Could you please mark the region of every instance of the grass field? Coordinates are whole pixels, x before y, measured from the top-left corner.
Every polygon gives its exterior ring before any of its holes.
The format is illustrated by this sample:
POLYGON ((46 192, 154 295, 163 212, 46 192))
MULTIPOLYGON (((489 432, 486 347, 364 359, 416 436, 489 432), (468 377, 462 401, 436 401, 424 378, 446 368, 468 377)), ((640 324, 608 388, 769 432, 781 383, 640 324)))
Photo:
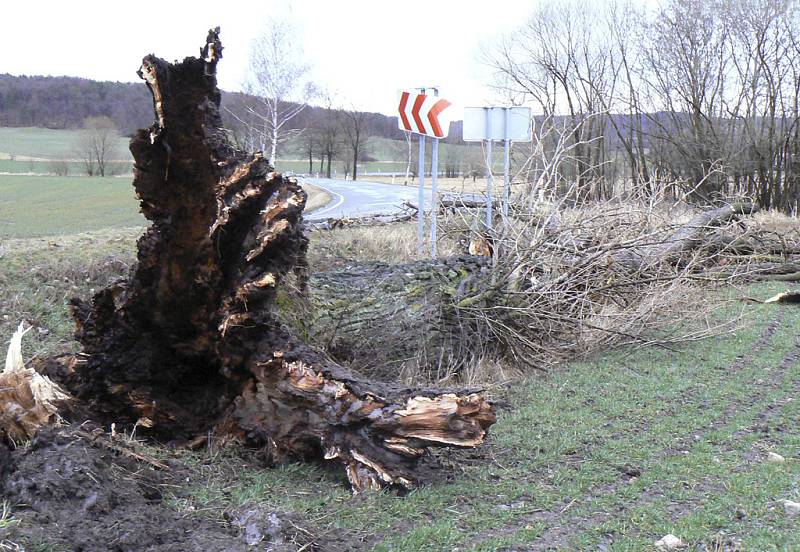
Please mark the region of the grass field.
MULTIPOLYGON (((0 173, 48 175, 56 172, 55 162, 62 164, 68 171, 68 175, 83 175, 85 170, 75 146, 81 131, 75 130, 32 128, 16 128, 0 127, 0 173)), ((121 137, 117 140, 116 151, 109 161, 108 173, 123 174, 130 173, 132 161, 128 148, 129 138, 121 137)))
MULTIPOLYGON (((794 307, 753 307, 747 315, 748 328, 713 341, 696 343, 677 352, 653 349, 614 352, 567 366, 550 375, 515 384, 513 390, 495 389, 494 396, 507 401, 487 446, 476 452, 440 456, 439 461, 453 476, 402 497, 392 493, 352 497, 339 476, 321 467, 292 464, 277 470, 258 471, 233 459, 209 464, 207 455, 191 455, 187 460, 200 466, 205 477, 195 479, 191 498, 177 504, 185 511, 216 515, 244 503, 265 502, 315 522, 303 528, 324 541, 345 542, 347 549, 396 551, 447 550, 652 550, 654 541, 671 532, 697 550, 791 550, 798 544, 800 533, 795 520, 784 513, 782 499, 798 500, 800 469, 797 396, 800 383, 800 312, 794 307), (782 465, 764 461, 769 450, 788 458, 782 465)), ((747 293, 770 294, 780 286, 754 286, 747 293)))
MULTIPOLYGON (((0 240, 83 233, 109 229, 142 226, 147 222, 139 212, 139 204, 135 197, 130 178, 68 177, 0 175, 0 240)), ((313 186, 307 186, 309 210, 321 208, 331 199, 325 191, 313 186)))
MULTIPOLYGON (((52 159, 75 159, 74 145, 80 135, 80 130, 59 130, 36 128, 16 128, 0 127, 0 173, 23 174, 31 173, 44 175, 53 172, 52 159)), ((383 161, 370 162, 359 165, 359 170, 366 172, 403 172, 406 164, 397 157, 395 142, 383 139, 374 139, 375 148, 374 157, 383 161)), ((286 153, 281 155, 276 163, 277 169, 284 172, 305 174, 309 172, 308 162, 301 159, 289 144, 285 149, 286 153)), ((129 137, 120 137, 118 141, 118 150, 120 159, 129 159, 128 147, 129 137)), ((68 161, 70 175, 80 175, 84 169, 79 161, 68 161)), ((344 177, 344 165, 340 162, 334 162, 334 170, 339 177, 344 177)), ((314 172, 319 170, 319 164, 315 161, 314 172)))
MULTIPOLYGON (((437 454, 440 475, 427 486, 403 496, 389 492, 352 497, 338 466, 292 464, 265 470, 255 456, 230 449, 181 453, 152 449, 151 453, 172 458, 191 472, 182 490, 164 499, 185 516, 204 516, 223 521, 225 512, 244 504, 262 503, 279 512, 286 512, 326 550, 440 551, 465 550, 652 550, 654 541, 671 532, 697 550, 793 550, 800 539, 796 521, 784 512, 782 500, 800 500, 800 434, 797 430, 800 405, 800 311, 796 306, 747 305, 742 330, 715 339, 688 344, 675 351, 653 348, 615 351, 564 366, 553 372, 489 391, 501 403, 500 416, 486 445, 474 451, 437 454), (784 455, 785 463, 766 462, 768 451, 784 455)), ((21 318, 37 328, 26 340, 25 357, 73 348, 65 302, 72 294, 85 295, 122 272, 132 263, 136 231, 118 230, 13 242, 0 263, 0 310, 10 316, 0 326, 6 337, 21 318)), ((730 294, 763 297, 786 288, 781 284, 757 284, 730 294)), ((733 316, 744 307, 731 301, 716 316, 733 316)))
MULTIPOLYGON (((0 159, 7 159, 11 156, 27 158, 52 159, 63 157, 70 158, 74 157, 73 151, 75 142, 80 134, 80 130, 74 130, 34 128, 18 128, 0 127, 0 159)), ((121 136, 118 141, 118 148, 123 157, 127 157, 129 139, 121 136)))
POLYGON ((145 220, 139 213, 138 202, 134 196, 130 178, 19 176, 0 176, 0 239, 69 234, 103 229, 144 225, 145 220))
MULTIPOLYGON (((359 164, 359 172, 403 173, 405 169, 405 164, 401 162, 382 161, 359 164)), ((297 174, 309 174, 309 167, 307 161, 295 160, 287 160, 279 158, 276 164, 277 171, 290 172, 297 174)), ((344 166, 340 163, 334 162, 334 172, 332 172, 332 177, 337 178, 344 178, 344 166)), ((315 161, 313 173, 319 173, 319 163, 315 161)), ((348 174, 348 179, 352 176, 348 174)))
MULTIPOLYGON (((696 549, 790 550, 799 542, 800 530, 783 509, 782 499, 800 500, 800 435, 796 426, 800 411, 800 312, 795 306, 746 306, 745 327, 735 333, 686 345, 679 350, 649 349, 616 351, 565 366, 548 375, 491 390, 492 396, 505 404, 487 445, 473 452, 440 455, 442 479, 403 497, 390 492, 353 498, 338 470, 320 466, 293 464, 266 471, 247 455, 184 453, 176 457, 194 473, 187 492, 172 499, 173 506, 190 516, 203 515, 221 519, 226 510, 250 502, 264 502, 309 521, 302 528, 322 541, 351 549, 398 551, 436 550, 567 549, 647 550, 664 534, 673 532, 696 549), (766 452, 777 452, 787 459, 781 464, 766 462, 766 452)), ((0 329, 6 337, 22 318, 37 329, 26 341, 26 356, 74 349, 66 303, 71 295, 85 295, 125 271, 133 260, 135 240, 141 230, 122 228, 137 220, 134 200, 116 202, 130 192, 129 182, 93 180, 99 185, 77 202, 59 195, 64 183, 21 177, 15 182, 13 208, 3 203, 3 216, 18 216, 18 240, 6 241, 0 265, 0 310, 9 317, 0 321, 0 329), (108 201, 102 218, 90 218, 86 202, 108 201), (78 225, 83 234, 36 239, 51 227, 64 234, 78 225), (106 230, 87 231, 106 223, 106 230)), ((781 284, 758 284, 731 294, 764 297, 786 288, 781 284)), ((716 315, 729 317, 743 307, 734 301, 716 315)))
MULTIPOLYGON (((0 127, 0 173, 23 174, 48 174, 53 172, 52 160, 64 159, 73 160, 68 162, 70 175, 80 175, 83 171, 82 164, 76 160, 75 145, 81 130, 0 127)), ((404 173, 406 166, 407 147, 405 142, 370 136, 365 150, 366 154, 376 160, 359 164, 359 173, 404 173)), ((303 159, 301 143, 297 140, 285 144, 279 152, 276 168, 281 171, 298 174, 320 171, 319 161, 315 160, 313 170, 309 171, 308 161, 303 159)), ((440 149, 440 162, 443 167, 449 155, 464 158, 481 159, 480 146, 441 144, 440 149)), ((128 148, 129 137, 119 137, 116 156, 128 173, 131 160, 128 148)), ((348 156, 344 153, 332 164, 336 177, 343 178, 345 174, 344 160, 348 156)), ((415 142, 412 146, 415 153, 417 147, 415 142)))

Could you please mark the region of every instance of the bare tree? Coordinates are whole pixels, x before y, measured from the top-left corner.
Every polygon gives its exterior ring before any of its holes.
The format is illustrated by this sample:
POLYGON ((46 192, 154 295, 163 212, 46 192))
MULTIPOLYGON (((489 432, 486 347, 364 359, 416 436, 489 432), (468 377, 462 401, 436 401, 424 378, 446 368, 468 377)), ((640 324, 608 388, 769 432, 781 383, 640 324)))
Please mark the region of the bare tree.
POLYGON ((731 149, 738 153, 732 162, 734 188, 759 198, 761 206, 787 208, 784 180, 793 171, 786 164, 788 153, 785 147, 790 129, 791 107, 795 102, 796 95, 790 76, 798 61, 797 54, 792 47, 793 24, 797 22, 796 2, 788 0, 750 0, 730 3, 725 14, 725 23, 731 30, 732 89, 726 110, 734 125, 731 149))
POLYGON ((321 97, 323 98, 323 105, 321 114, 316 131, 319 141, 319 147, 321 163, 321 172, 324 172, 327 178, 331 178, 332 174, 332 163, 333 159, 338 157, 341 152, 341 127, 338 112, 334 107, 335 100, 333 94, 329 92, 324 92, 321 97), (327 161, 327 168, 325 168, 325 161, 327 161))
POLYGON ((608 102, 616 81, 612 68, 608 36, 598 9, 594 6, 571 0, 564 2, 541 3, 519 30, 502 38, 495 48, 485 53, 485 60, 495 71, 496 78, 495 89, 512 104, 533 103, 544 116, 543 120, 571 131, 571 163, 563 166, 565 180, 579 183, 574 189, 578 196, 585 197, 590 193, 589 183, 593 183, 596 191, 601 196, 607 193, 601 177, 605 165, 604 142, 608 102))
POLYGON ((541 115, 536 119, 541 155, 534 155, 525 170, 533 183, 547 166, 548 153, 568 145, 569 158, 560 164, 552 184, 581 198, 601 199, 629 188, 645 195, 660 194, 658 182, 668 182, 668 192, 675 197, 705 203, 732 196, 756 197, 763 207, 794 213, 800 205, 800 7, 796 0, 664 0, 653 10, 640 9, 631 0, 614 0, 586 4, 571 0, 542 0, 519 30, 502 38, 484 53, 484 59, 495 71, 495 89, 510 104, 532 104, 541 115))
POLYGON ((87 117, 84 122, 84 128, 77 138, 75 146, 76 152, 83 163, 85 171, 88 176, 105 176, 108 169, 109 163, 118 152, 119 146, 119 133, 116 126, 110 118, 103 116, 99 117, 87 117))
POLYGON ((354 108, 342 110, 342 128, 345 144, 351 155, 352 165, 352 180, 357 180, 358 164, 364 153, 366 142, 366 128, 367 114, 354 108))
POLYGON ((250 76, 245 85, 245 90, 256 99, 251 105, 247 106, 248 120, 240 120, 247 130, 247 146, 269 152, 270 162, 275 163, 278 145, 303 130, 292 125, 294 119, 306 106, 305 102, 313 95, 313 86, 308 82, 309 68, 304 62, 302 50, 295 36, 295 28, 287 18, 274 17, 269 19, 261 32, 251 45, 250 76))
POLYGON ((651 176, 647 159, 643 128, 643 117, 641 97, 640 54, 636 33, 645 16, 630 0, 612 3, 606 21, 611 42, 611 68, 614 75, 622 81, 621 90, 614 86, 615 92, 607 100, 600 94, 600 100, 609 115, 609 121, 620 144, 628 160, 630 178, 639 191, 648 196, 652 195, 651 176), (616 117, 614 113, 626 114, 626 117, 616 117))
POLYGON ((317 155, 319 151, 319 138, 315 128, 307 128, 301 138, 300 147, 300 151, 308 161, 308 170, 309 174, 313 173, 313 166, 315 155, 317 155))
POLYGON ((670 0, 644 28, 647 39, 643 52, 646 85, 651 95, 649 121, 653 129, 651 143, 660 151, 657 163, 674 176, 689 180, 692 195, 707 201, 718 182, 716 178, 709 178, 719 162, 724 162, 723 130, 720 126, 723 109, 723 98, 729 61, 729 30, 722 24, 722 3, 715 0, 670 0))

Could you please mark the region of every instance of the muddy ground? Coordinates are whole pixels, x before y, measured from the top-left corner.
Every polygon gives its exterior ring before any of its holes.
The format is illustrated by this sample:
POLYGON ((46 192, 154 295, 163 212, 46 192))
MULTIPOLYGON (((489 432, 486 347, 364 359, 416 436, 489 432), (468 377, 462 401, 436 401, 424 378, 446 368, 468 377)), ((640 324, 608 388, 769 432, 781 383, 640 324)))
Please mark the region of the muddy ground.
POLYGON ((70 426, 65 428, 41 430, 30 445, 13 450, 0 447, 0 484, 6 507, 11 507, 10 516, 0 522, 0 550, 71 550, 84 552, 101 551, 186 551, 193 550, 231 552, 261 550, 279 551, 348 549, 346 543, 312 538, 302 529, 300 521, 288 513, 273 511, 264 505, 206 515, 182 513, 169 503, 180 499, 182 488, 190 487, 197 474, 174 460, 153 461, 165 467, 160 468, 147 461, 140 461, 120 451, 125 448, 109 449, 106 440, 96 440, 86 436, 86 427, 70 426))

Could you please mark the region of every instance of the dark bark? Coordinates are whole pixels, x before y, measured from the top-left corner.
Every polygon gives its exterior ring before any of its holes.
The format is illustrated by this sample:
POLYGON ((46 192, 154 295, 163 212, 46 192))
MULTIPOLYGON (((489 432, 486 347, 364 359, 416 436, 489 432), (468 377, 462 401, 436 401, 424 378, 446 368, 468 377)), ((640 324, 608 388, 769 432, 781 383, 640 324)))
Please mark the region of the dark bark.
POLYGON ((275 300, 285 276, 294 272, 303 283, 307 241, 302 232, 302 213, 306 196, 297 183, 274 172, 263 156, 235 150, 222 129, 215 72, 222 50, 217 31, 210 31, 201 59, 187 58, 175 66, 151 55, 144 58, 141 73, 153 96, 157 123, 133 137, 130 147, 135 159, 134 185, 144 214, 153 223, 139 242, 138 263, 128 279, 96 294, 90 304, 74 301, 73 310, 83 351, 66 383, 102 423, 136 424, 161 439, 188 438, 211 430, 238 435, 267 449, 271 457, 339 458, 355 490, 392 485, 412 486, 417 481, 416 464, 428 445, 476 446, 495 419, 490 404, 475 390, 416 389, 370 382, 327 359, 294 337, 277 318, 275 300))
POLYGON ((458 306, 481 292, 491 279, 491 260, 484 257, 465 256, 456 258, 422 261, 400 265, 388 265, 384 263, 363 263, 343 271, 313 273, 308 288, 309 314, 293 321, 312 342, 321 344, 336 358, 378 376, 391 376, 408 368, 413 373, 455 369, 480 355, 488 346, 489 340, 479 339, 480 330, 466 317, 461 316, 458 306))

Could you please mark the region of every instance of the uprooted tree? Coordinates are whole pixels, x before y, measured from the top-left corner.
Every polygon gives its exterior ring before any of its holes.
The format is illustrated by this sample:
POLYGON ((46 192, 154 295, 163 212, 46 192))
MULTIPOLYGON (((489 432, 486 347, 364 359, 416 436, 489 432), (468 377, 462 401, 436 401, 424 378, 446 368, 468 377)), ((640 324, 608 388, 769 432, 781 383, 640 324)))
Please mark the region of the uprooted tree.
POLYGON ((187 439, 209 432, 237 436, 264 447, 272 459, 321 457, 340 460, 355 491, 391 485, 412 486, 418 480, 417 463, 429 446, 473 447, 481 443, 495 418, 490 403, 476 390, 415 389, 369 381, 331 361, 294 337, 278 320, 274 303, 278 289, 289 274, 304 281, 307 240, 302 231, 302 213, 306 196, 296 182, 276 173, 260 153, 250 154, 237 150, 228 139, 219 115, 220 94, 216 86, 216 67, 223 50, 216 30, 210 31, 200 59, 191 57, 173 65, 152 55, 145 57, 139 73, 152 93, 156 120, 151 128, 139 131, 129 144, 135 160, 134 186, 144 214, 152 223, 138 243, 138 262, 127 279, 97 293, 89 303, 73 300, 72 309, 82 353, 49 361, 49 373, 60 373, 60 380, 95 421, 140 427, 159 439, 187 439))
MULTIPOLYGON (((359 264, 344 271, 308 274, 305 261, 306 239, 300 222, 305 196, 297 184, 275 173, 262 156, 235 150, 221 128, 214 74, 222 48, 213 31, 200 59, 190 58, 175 66, 148 55, 140 72, 152 91, 157 123, 131 140, 136 165, 134 184, 145 215, 154 223, 140 241, 138 263, 128 279, 98 293, 89 304, 77 301, 73 304, 82 354, 51 361, 45 369, 64 383, 98 422, 137 425, 161 439, 191 438, 213 429, 219 434, 239 436, 266 448, 273 458, 321 456, 341 459, 356 490, 391 484, 411 486, 419 476, 418 461, 428 445, 475 446, 495 419, 491 407, 477 391, 444 391, 375 383, 332 362, 353 362, 362 373, 396 376, 403 362, 463 367, 485 356, 505 357, 538 368, 610 341, 646 341, 648 330, 661 330, 690 313, 703 313, 685 292, 694 278, 727 278, 742 272, 774 271, 776 267, 754 267, 749 254, 759 250, 780 259, 779 269, 797 272, 800 246, 736 230, 738 217, 755 210, 750 203, 723 206, 676 221, 673 208, 660 214, 649 205, 602 205, 572 210, 553 206, 514 213, 495 242, 494 258, 460 257, 401 265, 359 264)), ((22 382, 16 395, 26 400, 31 392, 22 382)), ((32 422, 53 417, 51 409, 44 409, 32 422)))
POLYGON ((631 206, 598 204, 560 213, 549 208, 537 220, 529 221, 530 211, 518 213, 495 238, 495 257, 462 256, 393 265, 382 263, 359 263, 340 270, 312 273, 309 281, 307 314, 290 322, 337 358, 371 374, 375 366, 434 379, 460 371, 481 358, 506 358, 514 365, 542 368, 605 344, 654 340, 679 340, 686 325, 680 322, 704 311, 684 298, 695 280, 717 279, 722 268, 724 278, 753 274, 752 258, 765 257, 743 253, 775 251, 791 270, 794 245, 777 241, 757 243, 750 231, 741 229, 741 218, 757 210, 753 204, 746 202, 724 205, 696 213, 665 212, 666 220, 631 206))

